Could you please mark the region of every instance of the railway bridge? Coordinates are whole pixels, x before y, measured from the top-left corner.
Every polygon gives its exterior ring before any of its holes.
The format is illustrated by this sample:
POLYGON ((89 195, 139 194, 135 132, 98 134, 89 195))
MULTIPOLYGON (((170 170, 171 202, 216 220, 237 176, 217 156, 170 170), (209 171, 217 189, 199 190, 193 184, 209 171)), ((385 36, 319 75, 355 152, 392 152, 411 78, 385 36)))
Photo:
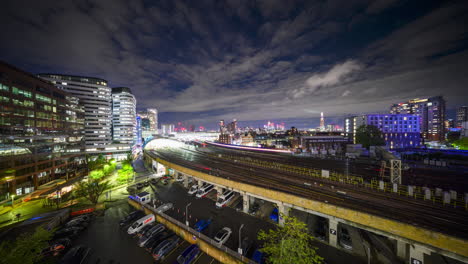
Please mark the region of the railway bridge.
MULTIPOLYGON (((312 176, 309 169, 305 169, 306 173, 296 170, 285 170, 280 160, 272 166, 266 166, 263 157, 245 159, 214 150, 207 152, 188 149, 183 143, 167 142, 162 139, 154 150, 145 149, 144 154, 145 162, 155 170, 174 170, 176 177, 184 177, 183 184, 188 187, 190 176, 200 183, 209 183, 215 185, 218 193, 225 189, 229 189, 239 193, 243 200, 243 210, 247 213, 252 197, 276 203, 280 214, 288 215, 290 209, 299 210, 328 219, 328 244, 337 247, 339 224, 345 224, 395 240, 397 256, 408 263, 424 263, 424 255, 435 253, 468 263, 468 213, 462 205, 455 208, 451 205, 438 204, 428 200, 418 200, 411 197, 398 195, 391 192, 380 192, 371 188, 363 188, 349 182, 330 181, 329 176, 320 174, 312 176)), ((279 223, 284 221, 280 216, 279 223)))

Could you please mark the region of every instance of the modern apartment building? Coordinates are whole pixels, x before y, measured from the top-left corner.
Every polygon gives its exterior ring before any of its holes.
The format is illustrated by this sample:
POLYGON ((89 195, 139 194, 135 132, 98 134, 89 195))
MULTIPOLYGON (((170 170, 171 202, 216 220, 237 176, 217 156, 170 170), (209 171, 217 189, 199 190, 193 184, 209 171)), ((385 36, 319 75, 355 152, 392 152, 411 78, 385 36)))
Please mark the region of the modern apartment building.
POLYGON ((438 96, 425 99, 414 99, 407 102, 392 105, 390 112, 392 114, 416 114, 420 116, 420 122, 421 132, 424 138, 428 140, 432 140, 441 141, 445 139, 445 99, 441 96, 438 96))
POLYGON ((136 116, 140 117, 141 124, 140 126, 142 133, 142 138, 146 138, 151 137, 158 134, 158 113, 157 109, 153 108, 149 108, 144 111, 138 111, 136 116))
POLYGON ((456 118, 456 127, 457 127, 461 128, 463 123, 464 122, 468 121, 468 106, 462 106, 457 109, 456 118))
POLYGON ((386 115, 378 114, 370 114, 368 115, 364 115, 345 118, 345 136, 352 140, 355 145, 356 143, 356 130, 362 125, 372 125, 377 127, 382 133, 387 146, 391 149, 398 148, 415 147, 419 147, 421 144, 420 116, 411 114, 390 114, 386 115))
POLYGON ((10 194, 19 195, 31 192, 39 186, 55 179, 78 176, 85 172, 84 146, 84 121, 85 111, 83 106, 79 103, 79 99, 45 81, 6 63, 0 62, 0 199, 4 198, 10 194))
POLYGON ((136 124, 136 101, 135 96, 131 93, 131 89, 126 87, 117 87, 112 89, 112 107, 113 119, 112 126, 113 142, 115 143, 126 144, 130 147, 136 140, 137 129, 136 124))

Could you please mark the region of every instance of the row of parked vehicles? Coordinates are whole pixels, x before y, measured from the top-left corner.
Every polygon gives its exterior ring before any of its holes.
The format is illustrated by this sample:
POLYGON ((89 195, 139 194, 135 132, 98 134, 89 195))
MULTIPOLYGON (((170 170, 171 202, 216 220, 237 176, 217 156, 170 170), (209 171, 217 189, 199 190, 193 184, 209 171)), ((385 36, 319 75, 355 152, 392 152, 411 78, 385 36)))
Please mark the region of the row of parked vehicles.
MULTIPOLYGON (((169 230, 161 223, 156 223, 154 214, 146 215, 141 211, 134 211, 120 221, 120 226, 124 228, 128 226, 127 233, 134 236, 137 240, 137 245, 149 252, 156 261, 164 259, 169 253, 181 243, 181 239, 173 232, 169 230)), ((188 264, 193 262, 201 251, 197 245, 193 244, 188 247, 177 257, 176 264, 188 264)))
POLYGON ((79 263, 88 256, 91 249, 85 246, 81 245, 76 246, 72 248, 72 240, 88 227, 93 218, 94 218, 92 214, 86 214, 74 217, 67 222, 55 231, 50 242, 48 247, 42 250, 41 255, 46 258, 60 258, 59 264, 70 264, 79 263))

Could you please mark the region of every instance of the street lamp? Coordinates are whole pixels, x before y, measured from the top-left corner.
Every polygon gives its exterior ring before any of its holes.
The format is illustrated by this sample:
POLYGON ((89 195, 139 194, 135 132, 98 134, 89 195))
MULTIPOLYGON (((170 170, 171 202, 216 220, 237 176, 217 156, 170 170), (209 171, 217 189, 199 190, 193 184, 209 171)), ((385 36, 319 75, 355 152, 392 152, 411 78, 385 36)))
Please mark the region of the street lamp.
POLYGON ((242 255, 243 251, 242 253, 241 242, 241 230, 244 226, 244 224, 242 224, 239 229, 239 242, 238 253, 242 255))
POLYGON ((187 203, 186 210, 186 225, 189 226, 188 217, 188 208, 191 204, 190 202, 188 205, 187 203))

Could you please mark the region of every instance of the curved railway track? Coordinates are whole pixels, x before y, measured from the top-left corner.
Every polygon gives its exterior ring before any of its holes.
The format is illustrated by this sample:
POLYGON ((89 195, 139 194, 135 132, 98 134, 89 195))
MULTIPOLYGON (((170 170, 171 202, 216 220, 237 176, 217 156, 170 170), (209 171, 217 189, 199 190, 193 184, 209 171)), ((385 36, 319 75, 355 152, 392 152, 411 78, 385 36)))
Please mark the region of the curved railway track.
POLYGON ((465 220, 468 216, 467 211, 456 210, 434 205, 423 201, 419 201, 362 188, 351 188, 354 186, 341 183, 326 181, 320 178, 311 178, 304 175, 284 171, 280 172, 276 169, 252 166, 209 156, 205 153, 183 150, 159 150, 154 153, 162 158, 183 166, 200 171, 207 172, 206 168, 210 168, 209 172, 219 177, 228 178, 237 181, 284 192, 310 199, 328 203, 359 211, 364 211, 372 214, 422 227, 463 238, 468 238, 468 224, 465 220), (304 181, 318 183, 311 186, 304 185, 304 181), (345 191, 346 195, 339 195, 336 190, 345 191))

